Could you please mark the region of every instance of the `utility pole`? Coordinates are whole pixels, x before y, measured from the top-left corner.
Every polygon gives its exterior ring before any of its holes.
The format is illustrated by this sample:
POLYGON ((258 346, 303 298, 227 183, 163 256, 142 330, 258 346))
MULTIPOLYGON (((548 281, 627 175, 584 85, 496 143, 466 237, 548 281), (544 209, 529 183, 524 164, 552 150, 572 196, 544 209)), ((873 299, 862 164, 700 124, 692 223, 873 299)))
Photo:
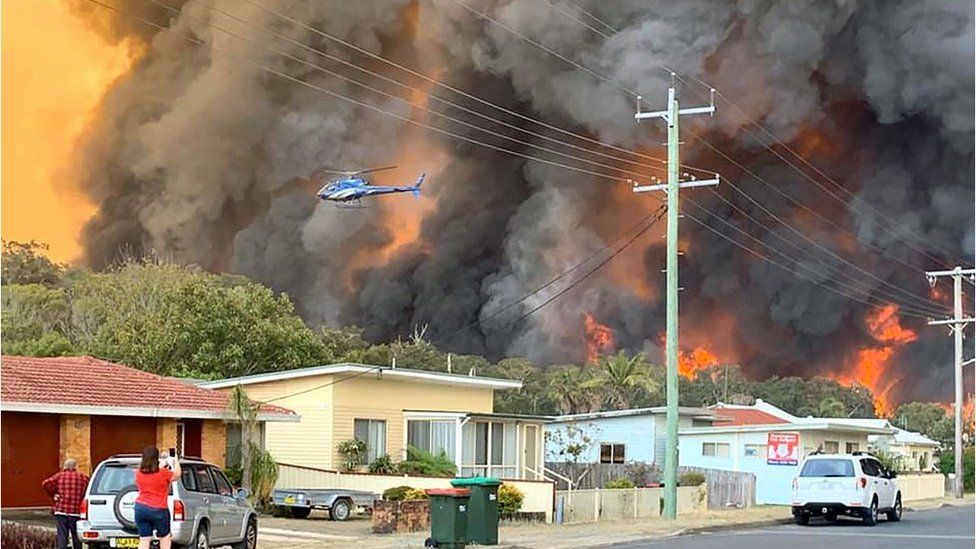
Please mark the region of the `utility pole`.
POLYGON ((637 111, 634 118, 638 121, 649 118, 661 118, 667 123, 668 171, 667 184, 635 185, 632 190, 636 193, 662 191, 666 192, 667 209, 666 316, 666 399, 667 403, 665 468, 664 481, 664 516, 668 519, 676 519, 677 495, 678 440, 678 292, 678 247, 679 189, 719 184, 718 173, 714 179, 696 181, 693 177, 685 181, 679 181, 679 119, 681 115, 702 114, 711 114, 715 113, 714 90, 711 90, 711 103, 708 107, 679 108, 674 82, 675 74, 671 73, 667 110, 641 113, 641 97, 637 96, 637 111))
POLYGON ((964 270, 958 266, 954 269, 946 271, 933 271, 925 272, 930 284, 933 288, 938 278, 948 276, 953 277, 953 319, 929 321, 928 325, 949 325, 951 332, 954 337, 954 437, 954 463, 955 477, 952 489, 954 497, 958 499, 963 498, 964 479, 962 438, 963 426, 962 408, 964 403, 963 384, 963 335, 965 324, 974 322, 975 318, 963 318, 962 305, 962 286, 963 276, 976 276, 976 269, 970 269, 964 270))

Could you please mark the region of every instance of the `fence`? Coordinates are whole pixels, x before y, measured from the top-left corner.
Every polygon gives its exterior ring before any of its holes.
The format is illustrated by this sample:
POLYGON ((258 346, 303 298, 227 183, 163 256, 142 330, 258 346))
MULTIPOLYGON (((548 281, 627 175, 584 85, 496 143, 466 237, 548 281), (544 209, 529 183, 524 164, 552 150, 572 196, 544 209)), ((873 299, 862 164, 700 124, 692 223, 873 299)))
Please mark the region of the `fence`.
MULTIPOLYGON (((556 492, 557 510, 557 520, 567 524, 573 523, 596 522, 602 520, 610 520, 655 518, 660 516, 663 493, 662 488, 634 488, 630 489, 588 489, 556 492)), ((707 490, 704 485, 696 487, 678 487, 677 512, 680 515, 703 511, 706 507, 707 490)))
MULTIPOLYGON (((312 489, 339 488, 368 491, 378 494, 391 487, 405 485, 420 489, 437 488, 449 488, 452 478, 399 475, 381 475, 362 473, 343 473, 338 471, 283 464, 279 464, 279 477, 275 487, 283 489, 305 488, 312 489)), ((552 522, 552 517, 555 487, 552 482, 502 479, 504 483, 518 488, 524 495, 521 511, 528 512, 545 512, 547 522, 552 522)))
POLYGON ((706 480, 707 492, 707 508, 746 507, 754 506, 756 497, 756 476, 752 473, 690 467, 679 467, 679 473, 696 472, 703 474, 706 480))
POLYGON ((901 491, 904 502, 926 499, 944 497, 946 492, 945 483, 945 477, 940 474, 920 474, 918 475, 899 475, 896 480, 901 491))

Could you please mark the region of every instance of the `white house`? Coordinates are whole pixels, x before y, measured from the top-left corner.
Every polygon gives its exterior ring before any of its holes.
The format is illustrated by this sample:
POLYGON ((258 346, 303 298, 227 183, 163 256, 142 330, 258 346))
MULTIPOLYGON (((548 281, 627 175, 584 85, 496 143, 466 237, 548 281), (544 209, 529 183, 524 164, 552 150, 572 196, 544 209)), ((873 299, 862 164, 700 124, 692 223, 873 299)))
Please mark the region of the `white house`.
POLYGON ((939 447, 939 443, 919 433, 903 430, 895 427, 895 433, 891 435, 869 435, 869 450, 876 452, 884 452, 892 454, 897 460, 903 470, 917 472, 928 472, 936 470, 934 454, 939 447))

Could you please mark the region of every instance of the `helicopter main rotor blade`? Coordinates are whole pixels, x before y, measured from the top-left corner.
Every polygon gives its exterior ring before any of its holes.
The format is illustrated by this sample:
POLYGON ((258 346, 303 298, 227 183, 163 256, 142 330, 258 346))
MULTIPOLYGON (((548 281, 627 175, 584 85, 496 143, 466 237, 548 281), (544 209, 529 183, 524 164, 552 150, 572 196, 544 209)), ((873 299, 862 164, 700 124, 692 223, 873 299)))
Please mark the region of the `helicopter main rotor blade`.
POLYGON ((360 174, 372 173, 374 172, 383 171, 393 169, 397 167, 397 165, 390 165, 388 166, 378 167, 360 171, 353 173, 360 174))

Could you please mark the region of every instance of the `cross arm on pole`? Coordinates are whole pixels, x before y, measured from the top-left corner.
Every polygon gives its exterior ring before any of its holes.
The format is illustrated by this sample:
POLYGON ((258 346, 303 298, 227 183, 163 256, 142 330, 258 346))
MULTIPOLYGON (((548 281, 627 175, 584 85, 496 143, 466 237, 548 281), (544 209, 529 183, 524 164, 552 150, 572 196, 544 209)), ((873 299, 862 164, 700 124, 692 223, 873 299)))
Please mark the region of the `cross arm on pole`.
MULTIPOLYGON (((718 174, 716 174, 715 178, 704 180, 697 180, 683 181, 678 184, 679 188, 686 188, 710 186, 714 186, 720 184, 720 178, 718 174)), ((636 193, 656 191, 660 191, 667 192, 668 188, 668 183, 661 183, 663 184, 643 185, 634 184, 632 191, 636 193)))
POLYGON ((954 319, 936 320, 928 321, 927 324, 932 326, 943 325, 951 325, 976 322, 976 318, 962 318, 958 319, 954 319))

